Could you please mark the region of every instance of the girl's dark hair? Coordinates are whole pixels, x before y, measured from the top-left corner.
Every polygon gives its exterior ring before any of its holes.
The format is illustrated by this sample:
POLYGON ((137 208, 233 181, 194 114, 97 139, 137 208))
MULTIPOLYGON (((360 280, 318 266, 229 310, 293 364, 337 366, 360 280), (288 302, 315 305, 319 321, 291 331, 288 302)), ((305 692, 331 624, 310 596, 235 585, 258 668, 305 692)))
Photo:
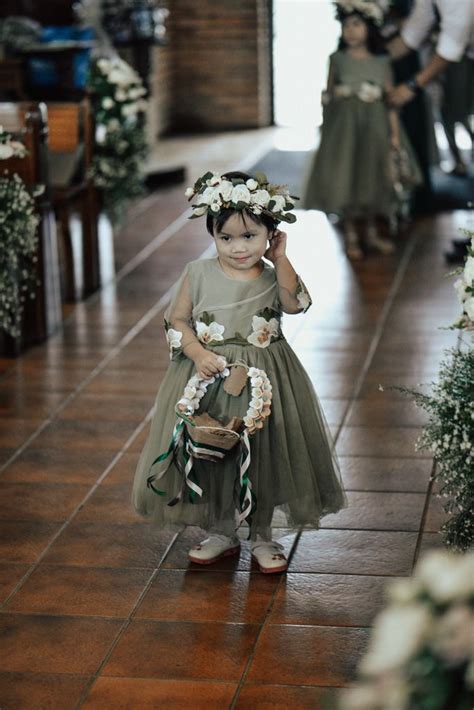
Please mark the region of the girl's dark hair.
MULTIPOLYGON (((213 236, 215 231, 220 232, 227 221, 231 216, 237 212, 241 212, 244 223, 247 227, 246 217, 257 224, 265 226, 271 232, 276 229, 279 222, 277 219, 273 218, 268 215, 264 214, 257 215, 249 210, 237 210, 230 208, 225 208, 220 211, 216 217, 207 213, 206 222, 206 227, 208 232, 213 236)), ((252 175, 238 171, 223 173, 222 177, 230 179, 241 179, 245 182, 250 179, 254 179, 252 175)))
MULTIPOLYGON (((387 53, 384 40, 377 25, 371 20, 358 11, 354 11, 349 13, 344 13, 340 11, 338 14, 338 19, 342 24, 348 17, 356 16, 364 22, 368 30, 367 39, 367 48, 370 53, 375 55, 379 55, 387 53)), ((342 34, 339 40, 338 49, 341 50, 345 50, 347 46, 342 34)))

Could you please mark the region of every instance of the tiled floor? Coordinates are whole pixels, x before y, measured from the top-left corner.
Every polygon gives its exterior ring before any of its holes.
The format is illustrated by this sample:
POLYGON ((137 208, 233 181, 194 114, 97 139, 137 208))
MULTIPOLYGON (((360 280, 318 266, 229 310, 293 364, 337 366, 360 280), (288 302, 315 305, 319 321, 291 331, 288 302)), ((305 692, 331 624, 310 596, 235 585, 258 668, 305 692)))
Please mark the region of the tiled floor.
POLYGON ((16 361, 2 361, 0 385, 0 627, 0 707, 4 710, 83 707, 90 709, 213 708, 336 708, 337 689, 348 684, 366 645, 373 617, 382 605, 388 579, 410 574, 419 551, 440 543, 437 531, 443 518, 440 503, 428 495, 431 460, 413 448, 425 418, 397 393, 378 387, 429 381, 434 375, 444 347, 455 343, 453 332, 436 330, 457 316, 451 281, 444 279, 443 250, 468 216, 462 213, 418 221, 402 239, 394 257, 372 257, 355 268, 346 261, 334 231, 320 213, 304 213, 289 231, 290 255, 315 298, 307 316, 287 316, 286 333, 314 381, 337 442, 350 508, 323 518, 321 530, 282 537, 291 561, 287 575, 270 577, 259 574, 245 546, 240 557, 202 569, 188 564, 186 550, 202 533, 192 528, 177 536, 155 532, 132 511, 129 500, 134 468, 145 437, 155 393, 168 361, 161 324, 170 289, 187 261, 203 254, 211 245, 202 224, 186 222, 181 188, 171 188, 147 199, 116 240, 118 278, 93 298, 71 310, 62 332, 16 361))

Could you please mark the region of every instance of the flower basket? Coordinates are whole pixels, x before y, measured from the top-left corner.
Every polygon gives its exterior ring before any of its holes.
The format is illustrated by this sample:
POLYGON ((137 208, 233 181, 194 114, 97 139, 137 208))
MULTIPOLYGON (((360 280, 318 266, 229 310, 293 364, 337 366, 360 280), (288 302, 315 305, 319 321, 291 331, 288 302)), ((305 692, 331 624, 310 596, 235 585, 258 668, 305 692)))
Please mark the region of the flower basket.
POLYGON ((200 414, 195 417, 193 416, 188 417, 177 411, 178 416, 182 418, 186 423, 187 436, 195 446, 193 454, 195 458, 203 459, 213 461, 220 460, 230 451, 236 447, 240 440, 240 434, 244 427, 243 419, 234 417, 225 425, 214 419, 207 413, 200 414))

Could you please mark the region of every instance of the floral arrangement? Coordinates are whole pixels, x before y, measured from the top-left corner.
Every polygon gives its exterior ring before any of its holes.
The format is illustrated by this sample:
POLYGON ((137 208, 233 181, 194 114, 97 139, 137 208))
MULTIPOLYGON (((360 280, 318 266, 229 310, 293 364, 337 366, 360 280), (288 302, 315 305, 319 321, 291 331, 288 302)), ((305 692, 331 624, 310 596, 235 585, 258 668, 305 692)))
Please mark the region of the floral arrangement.
MULTIPOLYGON (((271 410, 272 386, 266 373, 262 370, 251 366, 246 372, 251 385, 251 397, 248 409, 243 419, 248 435, 253 434, 258 429, 263 428, 265 418, 269 417, 271 410)), ((176 406, 178 412, 191 416, 195 414, 200 405, 200 401, 206 393, 208 387, 216 381, 216 377, 202 378, 197 375, 193 375, 186 385, 182 396, 176 406)), ((229 376, 230 371, 224 358, 222 358, 225 369, 219 373, 218 377, 224 378, 229 376)))
POLYGON ((418 564, 412 578, 394 580, 387 588, 389 604, 376 618, 368 650, 359 665, 357 683, 340 694, 340 710, 470 710, 474 705, 474 553, 456 554, 445 551, 430 551, 418 564))
POLYGON ((468 248, 468 252, 464 267, 457 272, 461 277, 453 284, 462 307, 462 314, 459 320, 454 324, 454 328, 474 330, 474 232, 466 232, 471 238, 471 242, 468 248))
POLYGON ((144 114, 148 103, 144 98, 146 91, 138 74, 118 56, 96 60, 91 66, 89 84, 93 97, 96 120, 96 131, 93 164, 91 173, 95 186, 103 191, 105 207, 115 219, 120 217, 128 201, 143 192, 143 165, 147 152, 147 147, 144 128, 144 114))
MULTIPOLYGON (((39 218, 35 213, 35 200, 26 187, 22 179, 16 174, 11 175, 5 170, 0 177, 0 243, 2 247, 0 251, 0 328, 14 337, 19 337, 21 332, 21 324, 25 301, 29 298, 34 298, 36 281, 34 264, 37 260, 38 237, 37 232, 39 218)), ((25 158, 26 150, 23 144, 12 139, 12 136, 0 127, 0 161, 14 157, 25 158)), ((38 187, 37 195, 41 191, 38 187)))
POLYGON ((345 16, 354 12, 358 12, 379 26, 383 24, 385 16, 391 4, 391 0, 336 0, 335 4, 338 18, 341 21, 345 16))
POLYGON ((287 186, 271 184, 264 173, 256 173, 255 177, 245 180, 238 178, 229 179, 216 172, 207 172, 195 182, 194 186, 186 189, 185 194, 190 202, 196 195, 198 199, 192 207, 193 213, 191 218, 196 218, 208 214, 216 217, 221 210, 228 208, 239 210, 247 210, 256 215, 266 214, 276 220, 291 223, 296 222, 296 216, 290 212, 294 207, 294 201, 300 198, 290 195, 287 186))
MULTIPOLYGON (((398 387, 394 388, 412 397, 415 403, 429 414, 429 419, 417 444, 418 449, 431 451, 436 465, 434 477, 442 483, 438 496, 448 499, 443 507, 450 517, 442 526, 440 531, 447 546, 459 551, 466 550, 474 544, 474 348, 469 347, 446 350, 447 357, 440 365, 438 382, 432 384, 431 394, 425 394, 412 389, 398 387)), ((454 284, 463 308, 462 317, 453 328, 472 328, 472 317, 474 276, 473 237, 461 278, 454 284)))

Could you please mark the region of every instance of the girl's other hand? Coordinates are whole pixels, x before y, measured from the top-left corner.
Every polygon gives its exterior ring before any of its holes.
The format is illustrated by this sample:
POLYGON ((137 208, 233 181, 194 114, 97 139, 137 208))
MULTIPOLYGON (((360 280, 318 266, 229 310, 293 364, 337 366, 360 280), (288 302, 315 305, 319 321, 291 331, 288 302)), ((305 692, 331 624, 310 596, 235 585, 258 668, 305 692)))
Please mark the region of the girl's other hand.
POLYGON ((269 241, 270 241, 270 245, 264 254, 265 258, 266 258, 274 263, 281 257, 286 255, 286 249, 287 235, 285 232, 275 229, 272 236, 269 241))
POLYGON ((197 372, 200 377, 209 378, 216 375, 225 369, 225 361, 214 353, 203 349, 203 353, 196 357, 194 360, 197 372))
POLYGON ((390 141, 391 147, 391 148, 397 151, 400 149, 400 139, 398 135, 392 133, 390 141))

